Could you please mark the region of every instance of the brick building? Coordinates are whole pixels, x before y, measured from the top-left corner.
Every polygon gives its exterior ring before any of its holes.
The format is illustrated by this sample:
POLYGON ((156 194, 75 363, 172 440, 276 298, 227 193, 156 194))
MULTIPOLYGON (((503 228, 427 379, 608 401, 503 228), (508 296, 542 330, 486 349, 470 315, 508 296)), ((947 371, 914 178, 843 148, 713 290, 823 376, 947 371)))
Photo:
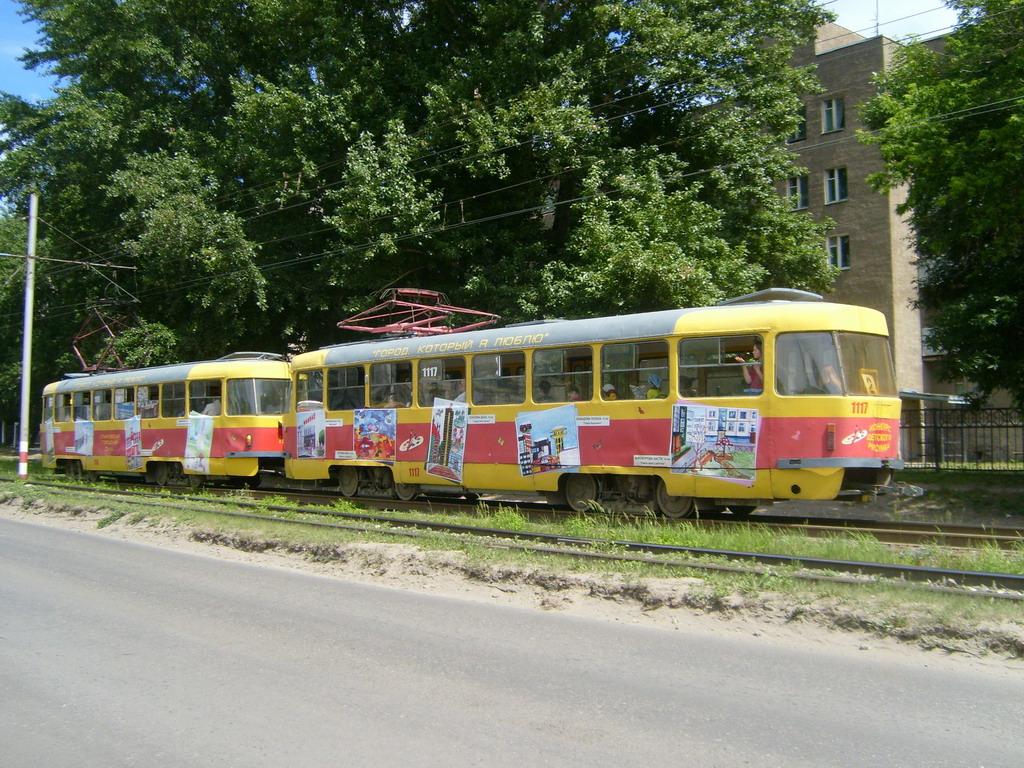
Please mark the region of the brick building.
POLYGON ((835 222, 822 245, 831 263, 842 270, 828 299, 872 307, 884 313, 890 326, 898 386, 901 390, 942 391, 930 373, 922 342, 922 317, 911 304, 916 295, 917 270, 910 228, 895 207, 905 199, 905 191, 897 190, 881 195, 869 187, 868 176, 883 169, 878 147, 862 145, 855 133, 864 128, 859 107, 875 95, 873 76, 890 65, 899 43, 883 36, 866 38, 835 23, 820 26, 816 43, 799 50, 794 57, 794 66, 815 65, 822 92, 804 96, 804 123, 788 143, 788 148, 799 155, 799 163, 807 169, 806 174, 790 178, 780 191, 791 199, 795 210, 804 211, 818 220, 827 218, 835 222))

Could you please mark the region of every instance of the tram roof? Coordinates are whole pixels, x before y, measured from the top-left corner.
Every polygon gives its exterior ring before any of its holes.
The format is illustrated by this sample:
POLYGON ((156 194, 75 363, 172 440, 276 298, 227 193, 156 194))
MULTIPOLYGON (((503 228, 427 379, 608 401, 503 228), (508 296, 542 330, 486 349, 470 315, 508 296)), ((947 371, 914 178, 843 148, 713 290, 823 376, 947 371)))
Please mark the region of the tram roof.
POLYGON ((216 378, 223 375, 244 376, 247 369, 254 375, 261 372, 264 376, 271 365, 285 371, 287 364, 282 356, 271 353, 233 353, 217 359, 173 364, 162 366, 89 374, 71 374, 66 378, 48 385, 44 388, 45 392, 79 391, 112 387, 142 385, 187 380, 191 378, 205 377, 216 378))
POLYGON ((639 340, 685 334, 766 330, 795 322, 801 330, 812 327, 824 330, 839 327, 885 333, 884 317, 877 311, 861 307, 823 302, 818 294, 782 289, 770 289, 709 307, 673 309, 647 313, 576 320, 545 320, 455 334, 366 340, 330 346, 298 356, 292 361, 294 366, 331 365, 402 359, 432 355, 443 356, 464 353, 491 353, 538 347, 577 345, 620 340, 639 340))

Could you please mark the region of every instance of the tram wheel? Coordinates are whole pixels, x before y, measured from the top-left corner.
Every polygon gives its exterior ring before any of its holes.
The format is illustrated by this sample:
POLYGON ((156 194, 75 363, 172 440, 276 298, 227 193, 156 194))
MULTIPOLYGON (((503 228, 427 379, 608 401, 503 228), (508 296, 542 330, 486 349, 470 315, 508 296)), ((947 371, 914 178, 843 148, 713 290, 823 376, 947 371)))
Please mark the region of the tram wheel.
POLYGON ((394 485, 394 491, 396 498, 402 501, 410 501, 420 494, 420 486, 417 484, 410 484, 395 482, 394 485))
POLYGON ((590 510, 597 497, 597 484, 595 478, 591 475, 574 473, 564 476, 563 485, 563 491, 567 505, 575 511, 582 512, 590 510))
POLYGON ((337 475, 338 489, 344 497, 349 498, 356 496, 359 489, 359 473, 357 468, 349 466, 344 466, 339 469, 337 475))
POLYGON ((147 479, 151 479, 152 482, 159 486, 166 486, 169 480, 170 474, 169 467, 166 462, 155 462, 147 466, 147 479))
POLYGON ((68 460, 65 465, 65 475, 76 482, 80 482, 84 480, 84 469, 80 460, 68 460))
POLYGON ((669 494, 663 480, 659 479, 655 493, 655 502, 658 510, 664 517, 675 519, 692 517, 696 510, 694 499, 690 497, 676 496, 669 494))

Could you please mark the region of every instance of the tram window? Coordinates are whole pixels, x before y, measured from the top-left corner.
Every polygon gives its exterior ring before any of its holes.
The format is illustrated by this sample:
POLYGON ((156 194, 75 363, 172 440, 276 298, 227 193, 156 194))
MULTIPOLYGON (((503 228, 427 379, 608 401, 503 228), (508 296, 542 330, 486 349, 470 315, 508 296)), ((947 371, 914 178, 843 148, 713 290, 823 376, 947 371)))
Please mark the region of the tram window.
POLYGON ((83 391, 73 393, 73 408, 75 420, 90 420, 91 416, 91 410, 90 406, 91 398, 91 393, 87 391, 83 391))
POLYGON ((365 371, 363 366, 348 366, 328 369, 328 409, 333 410, 351 410, 365 407, 365 371))
POLYGON ((109 420, 111 417, 111 390, 105 389, 103 390, 97 390, 93 392, 93 419, 98 421, 101 420, 109 420))
POLYGON ((285 379, 232 379, 227 381, 227 394, 226 411, 227 415, 281 415, 287 410, 290 396, 291 382, 285 379))
POLYGON ((222 392, 221 381, 217 379, 210 380, 195 380, 189 382, 189 411, 204 415, 217 416, 222 414, 222 392))
POLYGON ((372 364, 370 368, 370 401, 373 407, 392 408, 402 408, 411 406, 412 386, 412 363, 408 361, 372 364))
POLYGON ((137 403, 139 416, 145 418, 156 418, 159 412, 158 389, 158 385, 140 385, 137 390, 137 403))
POLYGON ((486 354, 474 356, 472 363, 472 400, 474 404, 496 405, 501 404, 516 404, 525 402, 525 354, 521 352, 486 354))
POLYGON ((835 339, 831 332, 781 333, 776 342, 776 390, 783 395, 826 395, 844 394, 835 339))
POLYGON ((306 371, 301 371, 296 374, 295 382, 296 390, 297 410, 319 409, 323 407, 323 372, 319 369, 306 371))
POLYGON ((418 361, 418 405, 431 408, 435 398, 461 402, 466 400, 466 365, 464 356, 450 358, 431 358, 418 361))
POLYGON ((42 420, 44 423, 48 420, 54 420, 54 406, 55 400, 54 395, 45 395, 43 399, 43 411, 42 420))
POLYGON ((858 333, 840 332, 838 335, 841 360, 847 394, 859 395, 894 396, 898 394, 888 341, 886 337, 858 333))
POLYGON ((185 381, 165 383, 161 385, 160 408, 161 416, 165 418, 179 418, 186 416, 186 392, 185 381))
POLYGON ((737 336, 719 336, 681 339, 679 346, 679 388, 682 397, 750 396, 760 394, 763 390, 763 339, 758 335, 741 335, 737 336))
POLYGON ((131 419, 134 415, 134 389, 130 387, 120 387, 113 390, 113 418, 121 420, 131 419))
POLYGON ((56 421, 61 422, 67 422, 71 421, 71 415, 72 411, 71 404, 71 395, 68 393, 60 393, 57 395, 56 416, 56 421))
POLYGON ((618 399, 629 399, 660 398, 666 396, 670 385, 668 375, 668 343, 663 340, 621 343, 603 345, 601 352, 601 385, 610 384, 615 387, 618 399))
POLYGON ((593 355, 590 347, 570 347, 568 348, 544 349, 535 350, 532 355, 533 386, 533 398, 535 402, 555 402, 588 401, 592 399, 593 389, 593 355))

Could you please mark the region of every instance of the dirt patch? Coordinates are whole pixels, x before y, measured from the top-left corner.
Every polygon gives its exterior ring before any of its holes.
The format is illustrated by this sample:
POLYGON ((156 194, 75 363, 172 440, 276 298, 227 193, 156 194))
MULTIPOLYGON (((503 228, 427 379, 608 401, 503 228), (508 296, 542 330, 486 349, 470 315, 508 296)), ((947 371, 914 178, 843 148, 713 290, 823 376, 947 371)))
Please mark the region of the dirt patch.
POLYGON ((829 646, 829 651, 915 653, 933 666, 936 662, 975 666, 1002 674, 1017 674, 1024 669, 1024 624, 953 626, 915 620, 907 611, 861 603, 855 608, 836 598, 801 601, 782 594, 720 594, 700 578, 640 579, 615 575, 570 573, 551 567, 482 566, 469 561, 462 552, 423 550, 413 545, 369 542, 328 545, 303 545, 252 535, 228 534, 177 524, 165 517, 115 516, 108 509, 9 499, 0 505, 0 516, 254 564, 307 571, 330 577, 479 601, 494 601, 539 610, 555 610, 575 615, 669 630, 742 634, 789 645, 829 646))

